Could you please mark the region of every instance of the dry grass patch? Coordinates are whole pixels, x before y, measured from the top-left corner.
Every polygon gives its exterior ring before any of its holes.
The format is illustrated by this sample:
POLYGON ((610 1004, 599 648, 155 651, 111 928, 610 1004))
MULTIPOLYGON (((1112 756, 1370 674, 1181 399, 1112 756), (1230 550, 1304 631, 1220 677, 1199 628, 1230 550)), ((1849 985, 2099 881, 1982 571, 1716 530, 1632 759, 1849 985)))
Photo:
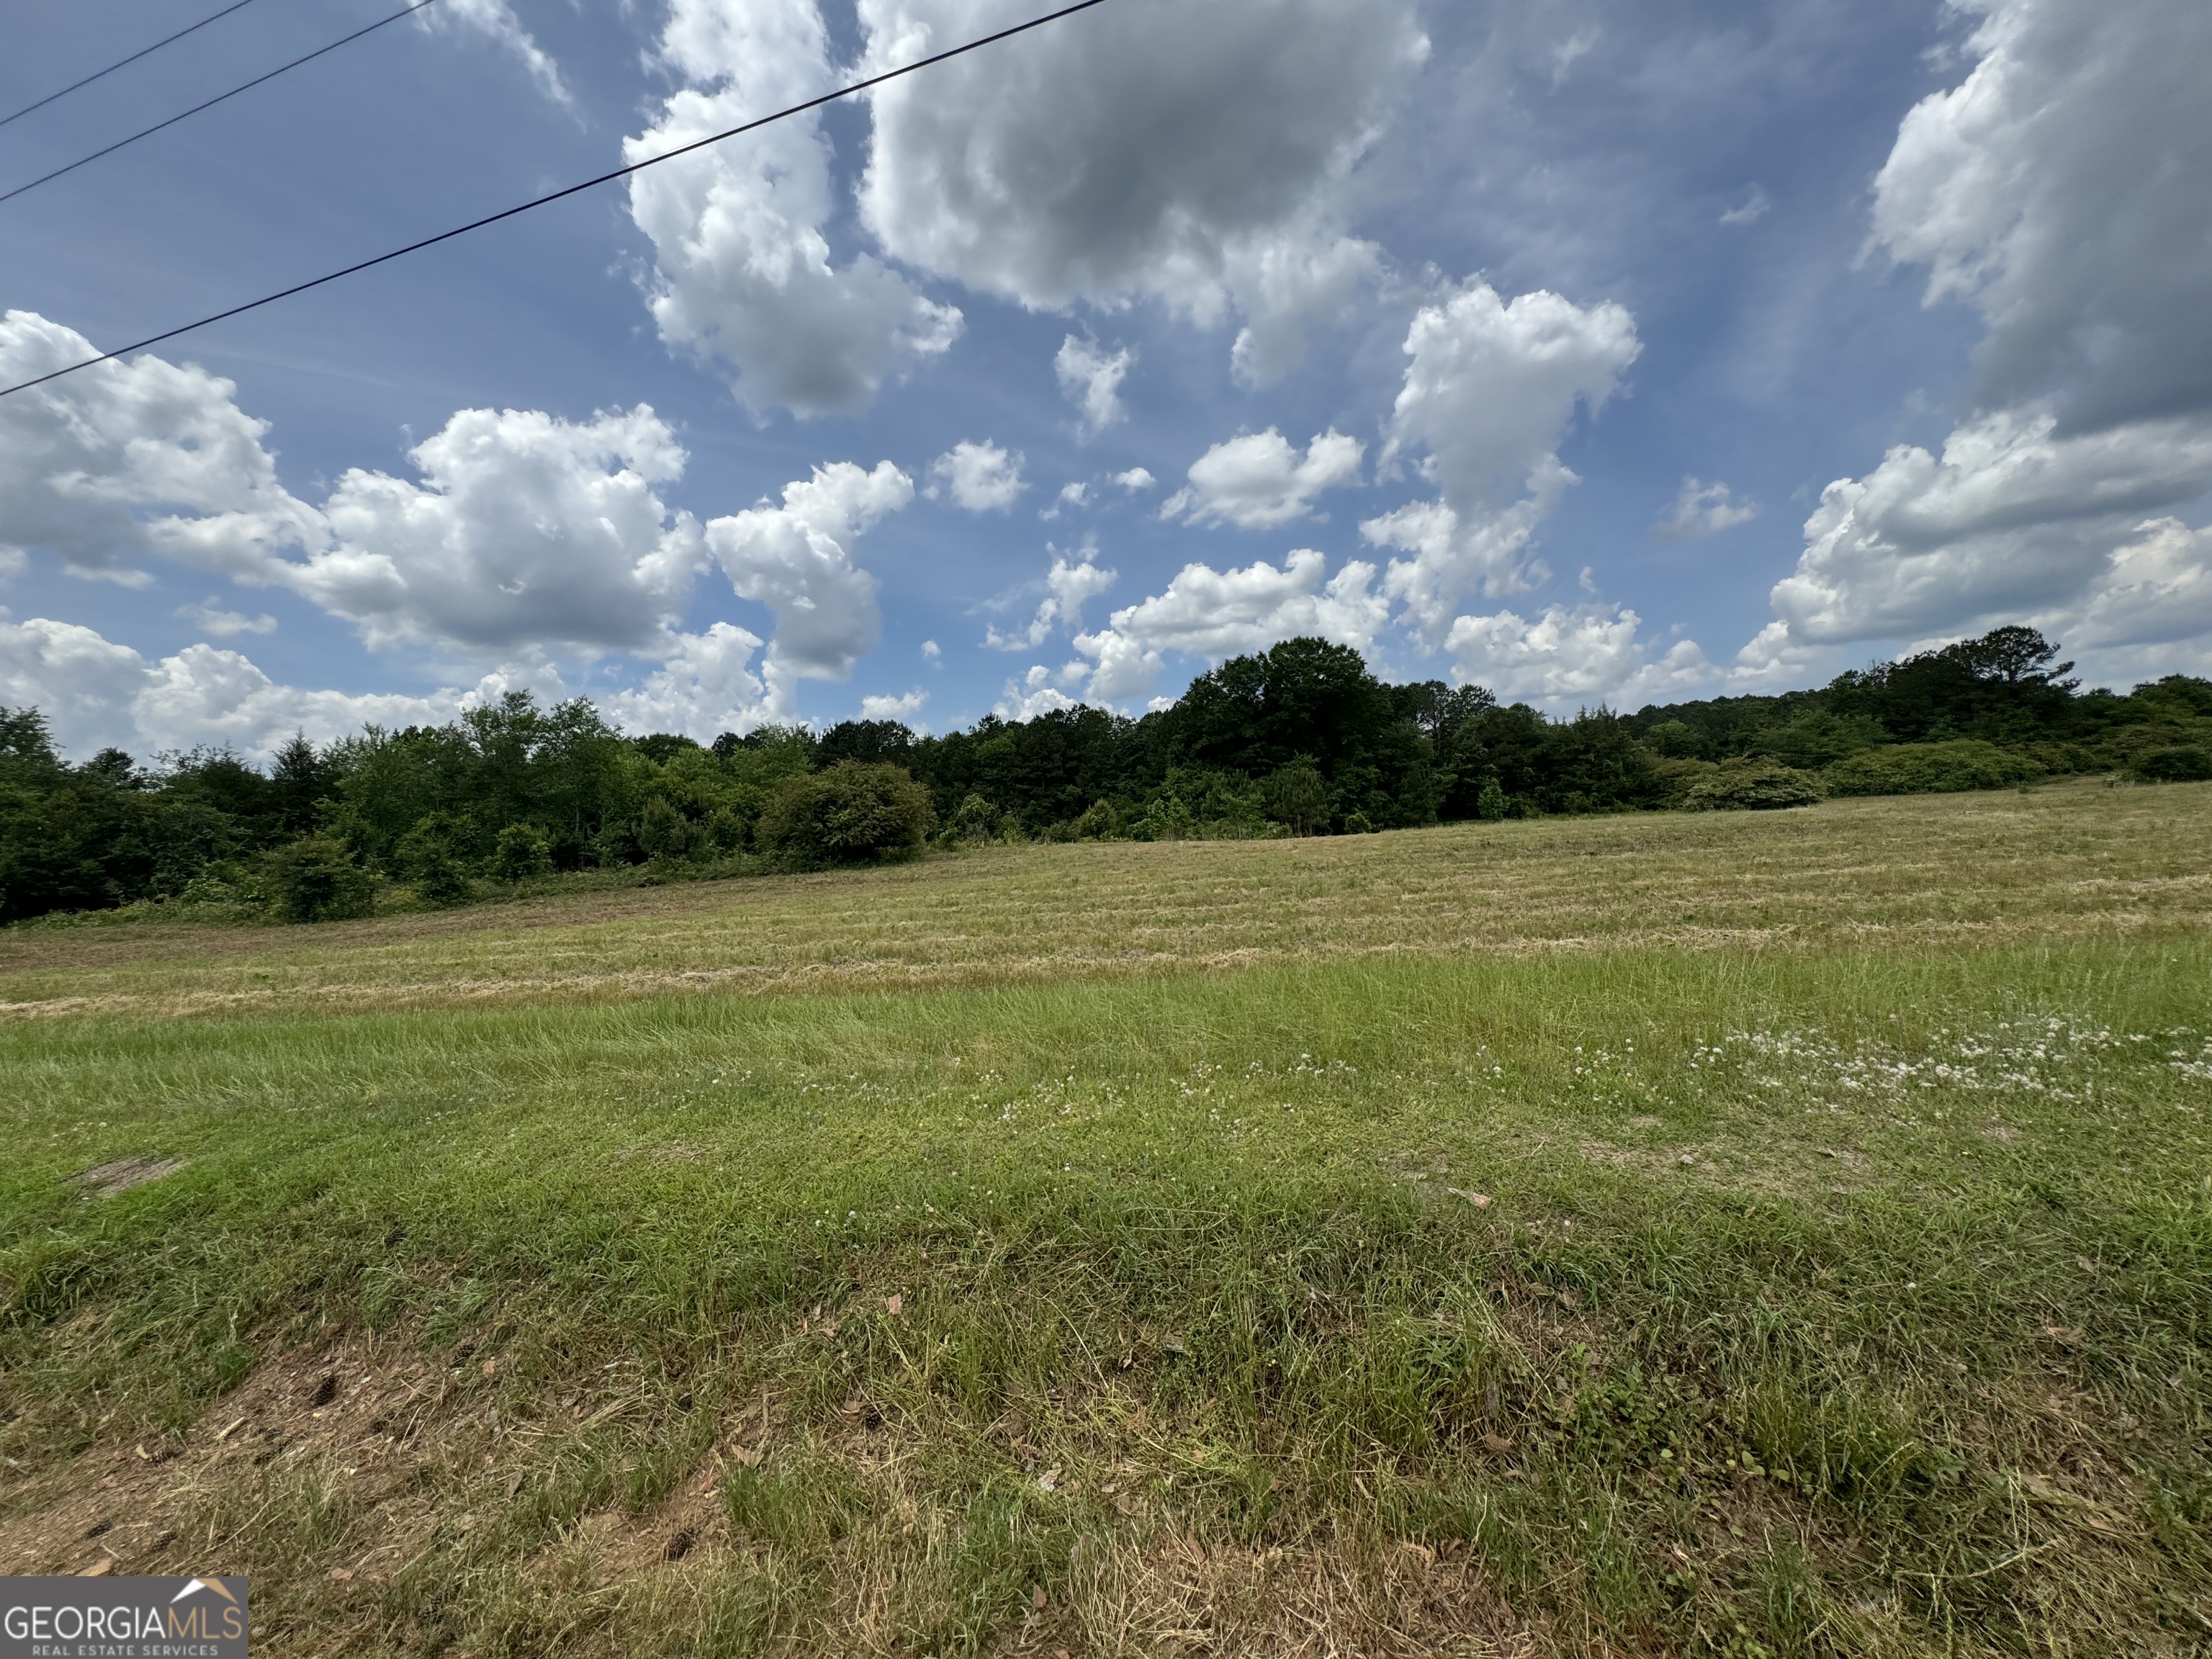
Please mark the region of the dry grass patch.
POLYGON ((1153 1543, 1079 1552, 1063 1614, 1044 1608, 1012 1645, 1019 1651, 1059 1650, 1102 1659, 1165 1659, 1166 1655, 1234 1659, 1527 1659, 1559 1646, 1540 1639, 1496 1594, 1463 1547, 1365 1542, 1333 1534, 1297 1547, 1263 1548, 1203 1542, 1186 1534, 1171 1534, 1153 1543))
POLYGON ((1023 983, 1359 957, 1583 952, 1639 946, 1705 951, 2015 943, 2032 939, 2136 937, 2201 928, 2212 914, 2212 785, 2121 789, 2077 781, 2019 793, 1845 800, 1784 813, 1674 814, 1485 824, 1293 842, 1042 846, 984 849, 876 870, 546 898, 469 911, 298 928, 185 927, 10 930, 0 935, 0 1017, 98 1017, 315 1012, 630 999, 670 994, 786 995, 1023 983))

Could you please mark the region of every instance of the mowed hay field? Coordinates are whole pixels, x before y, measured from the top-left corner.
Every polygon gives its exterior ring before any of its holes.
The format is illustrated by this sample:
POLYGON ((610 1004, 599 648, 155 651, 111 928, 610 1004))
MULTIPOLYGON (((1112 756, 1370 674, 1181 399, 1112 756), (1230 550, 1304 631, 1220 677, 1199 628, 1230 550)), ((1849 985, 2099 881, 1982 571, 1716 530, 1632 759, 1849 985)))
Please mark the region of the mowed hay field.
POLYGON ((42 927, 0 933, 0 1052, 9 1156, 0 1182, 0 1571, 248 1571, 258 1650, 273 1655, 2205 1655, 2212 1632, 2212 786, 2066 785, 2017 794, 1838 802, 1805 811, 1474 825, 1319 842, 992 848, 880 870, 555 898, 319 928, 42 927))

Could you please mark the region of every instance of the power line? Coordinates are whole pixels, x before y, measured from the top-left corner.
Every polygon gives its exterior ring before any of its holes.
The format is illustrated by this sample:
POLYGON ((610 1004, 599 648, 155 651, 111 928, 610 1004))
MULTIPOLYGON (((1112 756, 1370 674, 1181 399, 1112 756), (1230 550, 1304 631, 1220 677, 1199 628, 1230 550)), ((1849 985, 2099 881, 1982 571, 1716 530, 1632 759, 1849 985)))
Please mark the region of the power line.
POLYGON ((1 194, 0 204, 165 129, 351 42, 434 3, 434 0, 416 0, 416 3, 382 18, 290 62, 211 98, 178 114, 1 194))
POLYGON ((252 0, 234 0, 232 3, 185 27, 52 94, 0 118, 2 127, 70 94, 242 8, 252 0))
POLYGON ((326 274, 1 390, 0 398, 11 395, 340 279, 678 157, 1064 19, 1103 3, 1105 0, 1077 0, 1077 3, 867 78, 710 136, 326 274))

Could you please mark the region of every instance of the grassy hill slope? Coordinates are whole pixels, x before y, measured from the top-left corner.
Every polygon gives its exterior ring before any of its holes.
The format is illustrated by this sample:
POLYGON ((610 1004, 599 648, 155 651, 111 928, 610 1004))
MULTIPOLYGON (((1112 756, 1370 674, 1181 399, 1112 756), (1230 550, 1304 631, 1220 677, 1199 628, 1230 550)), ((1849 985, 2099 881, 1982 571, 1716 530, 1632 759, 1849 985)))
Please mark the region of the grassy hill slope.
POLYGON ((1324 842, 1005 848, 862 873, 732 883, 308 929, 44 928, 0 935, 0 1047, 12 1157, 0 1172, 0 1571, 249 1571, 258 1643, 270 1654, 2198 1653, 2212 1636, 2212 787, 1834 803, 1802 813, 1492 824, 1324 842))

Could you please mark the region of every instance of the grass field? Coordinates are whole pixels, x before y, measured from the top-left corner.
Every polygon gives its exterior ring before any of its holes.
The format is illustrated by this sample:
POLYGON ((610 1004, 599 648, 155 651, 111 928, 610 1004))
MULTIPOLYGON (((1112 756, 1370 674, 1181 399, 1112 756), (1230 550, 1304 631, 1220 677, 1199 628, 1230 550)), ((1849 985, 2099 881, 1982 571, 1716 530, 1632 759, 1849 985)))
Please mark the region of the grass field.
POLYGON ((309 929, 126 926, 0 933, 0 1045, 13 1155, 0 1176, 0 1571, 251 1571, 259 1650, 273 1654, 2198 1654, 2212 1641, 2212 786, 2063 786, 1995 796, 1837 802, 1805 812, 1515 823, 1316 842, 996 848, 878 871, 580 896, 309 929))

